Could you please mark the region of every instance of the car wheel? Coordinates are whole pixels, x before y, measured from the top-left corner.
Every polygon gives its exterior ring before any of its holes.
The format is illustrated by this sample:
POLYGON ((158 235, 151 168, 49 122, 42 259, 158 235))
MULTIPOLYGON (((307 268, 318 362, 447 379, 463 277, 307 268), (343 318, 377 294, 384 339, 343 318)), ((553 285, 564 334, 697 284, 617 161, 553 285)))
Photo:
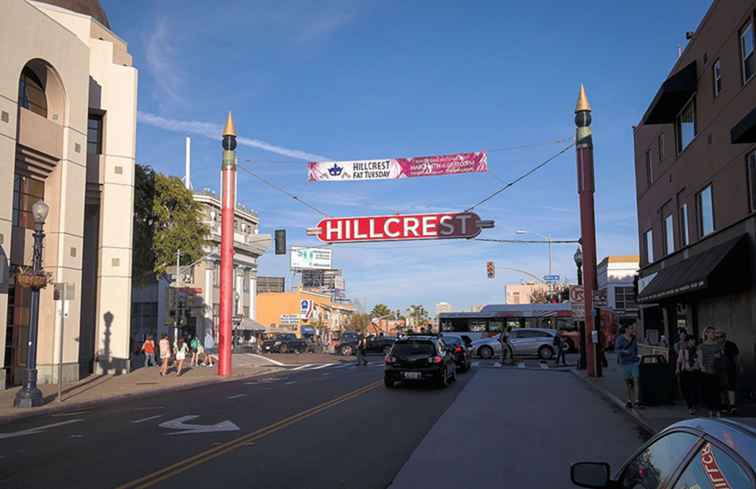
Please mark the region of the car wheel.
POLYGON ((565 352, 572 352, 576 351, 575 345, 573 343, 569 338, 564 338, 563 341, 563 348, 565 352))
POLYGON ((389 388, 390 389, 395 387, 395 381, 390 376, 386 375, 384 377, 384 381, 385 387, 389 388))
POLYGON ((457 378, 457 375, 456 368, 453 368, 452 371, 451 383, 456 382, 457 378))
POLYGON ((484 359, 488 359, 493 358, 494 354, 493 348, 489 346, 483 346, 479 348, 478 353, 479 356, 484 359))
POLYGON ((449 385, 448 372, 446 368, 440 373, 439 379, 437 380, 437 384, 438 388, 444 388, 448 386, 449 385))
POLYGON ((353 350, 351 346, 346 346, 341 348, 341 355, 346 356, 350 356, 353 354, 353 350))
POLYGON ((543 360, 548 360, 552 359, 554 355, 554 351, 552 347, 544 345, 545 346, 540 347, 538 351, 538 357, 543 360))
POLYGON ((279 348, 279 352, 282 353, 286 353, 288 352, 288 348, 287 345, 281 345, 279 348))

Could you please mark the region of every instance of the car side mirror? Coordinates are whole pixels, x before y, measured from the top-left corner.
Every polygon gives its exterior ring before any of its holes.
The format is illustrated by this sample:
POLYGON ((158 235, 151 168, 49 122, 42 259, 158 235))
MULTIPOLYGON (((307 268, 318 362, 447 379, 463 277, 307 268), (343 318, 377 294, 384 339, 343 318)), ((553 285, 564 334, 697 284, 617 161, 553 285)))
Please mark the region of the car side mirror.
POLYGON ((602 462, 581 462, 572 464, 570 474, 572 483, 578 486, 583 487, 597 489, 602 489, 610 487, 610 465, 602 462))

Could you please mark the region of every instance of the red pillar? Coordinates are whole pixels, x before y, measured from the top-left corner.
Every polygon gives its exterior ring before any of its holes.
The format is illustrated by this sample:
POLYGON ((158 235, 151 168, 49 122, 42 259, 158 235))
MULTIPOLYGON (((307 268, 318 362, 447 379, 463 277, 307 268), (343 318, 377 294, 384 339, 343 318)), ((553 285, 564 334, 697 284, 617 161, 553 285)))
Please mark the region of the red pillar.
POLYGON ((234 222, 235 204, 236 170, 235 156, 236 137, 232 118, 229 112, 223 135, 222 192, 220 267, 220 309, 219 318, 220 322, 218 342, 219 357, 218 366, 218 374, 223 377, 232 375, 232 327, 233 289, 234 222))
POLYGON ((597 290, 596 242, 594 198, 595 190, 593 152, 591 121, 591 108, 582 85, 581 86, 575 113, 576 135, 577 174, 580 211, 581 240, 583 260, 583 274, 585 317, 586 353, 588 376, 597 376, 596 363, 596 349, 592 341, 594 328, 593 313, 593 291, 597 290))

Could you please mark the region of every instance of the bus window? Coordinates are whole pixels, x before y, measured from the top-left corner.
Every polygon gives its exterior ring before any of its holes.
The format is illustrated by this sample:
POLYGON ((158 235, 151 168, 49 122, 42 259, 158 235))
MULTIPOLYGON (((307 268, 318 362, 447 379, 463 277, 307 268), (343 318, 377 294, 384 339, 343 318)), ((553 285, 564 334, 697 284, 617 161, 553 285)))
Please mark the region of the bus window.
POLYGON ((472 332, 486 332, 486 327, 487 325, 485 320, 471 320, 469 323, 469 330, 472 332))
POLYGON ((577 329, 576 323, 574 319, 559 318, 556 319, 557 329, 560 331, 576 331, 577 329))
POLYGON ((539 327, 538 322, 538 318, 523 318, 524 320, 524 327, 529 328, 537 328, 539 327))
POLYGON ((511 318, 506 320, 506 330, 509 331, 513 329, 514 328, 519 328, 520 326, 520 319, 518 318, 511 318))
POLYGON ((500 320, 497 320, 493 321, 489 321, 488 326, 488 331, 498 333, 506 331, 504 322, 500 320))
POLYGON ((452 321, 448 320, 442 320, 440 325, 441 327, 441 331, 447 332, 454 331, 454 329, 452 321))

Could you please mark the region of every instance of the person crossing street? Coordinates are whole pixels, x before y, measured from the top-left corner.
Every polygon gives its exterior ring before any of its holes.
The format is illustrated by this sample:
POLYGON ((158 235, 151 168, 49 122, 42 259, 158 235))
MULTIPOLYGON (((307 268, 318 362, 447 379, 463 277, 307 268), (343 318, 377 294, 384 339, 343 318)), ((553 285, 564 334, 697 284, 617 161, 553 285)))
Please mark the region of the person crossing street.
POLYGON ((357 365, 363 365, 367 366, 368 363, 366 357, 365 352, 367 345, 367 339, 364 337, 359 340, 357 351, 357 365))

